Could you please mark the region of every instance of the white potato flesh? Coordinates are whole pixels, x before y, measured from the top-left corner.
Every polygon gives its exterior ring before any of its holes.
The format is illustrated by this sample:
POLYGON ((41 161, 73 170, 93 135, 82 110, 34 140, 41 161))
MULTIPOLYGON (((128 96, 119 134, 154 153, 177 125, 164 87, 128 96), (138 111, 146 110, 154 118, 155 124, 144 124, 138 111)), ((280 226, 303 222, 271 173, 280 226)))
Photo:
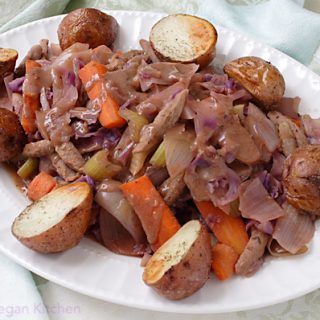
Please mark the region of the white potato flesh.
POLYGON ((14 234, 19 237, 32 237, 42 233, 56 225, 64 219, 66 215, 79 206, 88 196, 91 191, 89 186, 85 183, 76 183, 64 186, 53 191, 43 197, 26 208, 22 214, 14 221, 13 230, 14 234))
POLYGON ((146 266, 146 270, 148 270, 148 282, 150 285, 157 282, 169 269, 178 264, 185 256, 189 251, 192 246, 197 239, 199 235, 201 228, 201 223, 197 220, 192 220, 185 224, 182 228, 177 231, 177 233, 161 246, 154 254, 148 262, 146 266))

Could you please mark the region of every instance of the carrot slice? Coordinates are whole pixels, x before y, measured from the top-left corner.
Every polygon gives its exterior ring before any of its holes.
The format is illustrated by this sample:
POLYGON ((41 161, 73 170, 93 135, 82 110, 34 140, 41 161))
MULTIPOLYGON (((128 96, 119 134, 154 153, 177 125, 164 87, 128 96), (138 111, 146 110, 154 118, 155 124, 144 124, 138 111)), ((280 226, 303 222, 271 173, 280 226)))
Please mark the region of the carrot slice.
POLYGON ((87 64, 81 69, 79 70, 78 75, 84 85, 85 85, 90 82, 94 82, 94 81, 104 77, 107 71, 107 69, 104 65, 99 63, 95 61, 92 61, 87 64))
POLYGON ((99 120, 102 126, 106 128, 114 128, 121 127, 127 123, 119 114, 119 105, 110 94, 108 94, 106 89, 104 85, 103 78, 107 71, 105 66, 95 61, 91 61, 81 69, 80 69, 78 74, 81 80, 85 86, 88 96, 91 100, 100 99, 101 107, 101 111, 99 116, 99 120))
POLYGON ((300 118, 298 119, 291 119, 292 123, 293 121, 300 129, 302 126, 301 119, 300 118))
POLYGON ((31 200, 35 201, 39 199, 50 192, 51 191, 57 186, 57 182, 56 181, 52 176, 45 172, 40 172, 32 181, 29 185, 28 188, 28 196, 31 200))
POLYGON ((26 73, 30 73, 34 68, 41 67, 41 65, 37 62, 33 60, 26 60, 25 63, 25 67, 26 73))
POLYGON ((101 111, 99 117, 99 121, 103 127, 108 128, 116 128, 121 127, 126 124, 126 120, 122 118, 119 114, 119 107, 118 103, 114 100, 112 96, 108 94, 107 98, 104 101, 101 107, 101 111))
POLYGON ((92 100, 99 98, 101 93, 102 93, 103 89, 103 81, 101 80, 97 80, 87 91, 88 97, 92 100))
POLYGON ((212 264, 211 266, 213 271, 216 275, 219 280, 225 280, 229 278, 233 275, 234 271, 235 265, 239 257, 239 255, 229 246, 225 244, 219 243, 212 248, 212 264))
MULTIPOLYGON (((40 95, 38 94, 31 94, 23 93, 23 105, 21 117, 21 123, 24 130, 27 134, 35 131, 36 129, 36 112, 40 107, 40 95)), ((40 64, 33 60, 27 60, 25 63, 26 70, 26 74, 30 73, 31 72, 36 68, 38 68, 42 66, 40 64)))
POLYGON ((124 195, 135 211, 139 218, 146 233, 149 242, 152 246, 153 250, 157 249, 170 238, 179 230, 180 226, 174 215, 152 183, 150 179, 146 176, 142 176, 135 180, 121 185, 121 189, 124 195))
POLYGON ((220 242, 230 246, 234 249, 236 253, 240 255, 243 251, 249 239, 246 230, 245 225, 241 217, 234 217, 227 214, 220 209, 216 207, 209 201, 204 201, 200 202, 195 202, 202 216, 205 220, 207 224, 214 234, 218 240, 220 242))

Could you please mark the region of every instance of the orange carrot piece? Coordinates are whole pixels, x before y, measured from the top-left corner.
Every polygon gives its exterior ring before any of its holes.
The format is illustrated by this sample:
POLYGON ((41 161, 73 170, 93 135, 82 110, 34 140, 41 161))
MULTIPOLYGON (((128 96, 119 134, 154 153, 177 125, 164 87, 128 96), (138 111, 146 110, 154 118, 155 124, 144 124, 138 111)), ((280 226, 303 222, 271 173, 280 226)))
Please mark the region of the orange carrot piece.
POLYGON ((97 80, 87 91, 88 97, 91 99, 89 100, 93 100, 100 97, 100 95, 103 91, 103 82, 102 80, 97 80))
POLYGON ((95 61, 92 61, 87 64, 81 69, 79 70, 78 75, 84 85, 92 81, 98 80, 103 77, 106 73, 107 72, 107 68, 103 65, 95 61))
POLYGON ((119 114, 119 107, 118 103, 114 100, 112 96, 108 94, 108 95, 103 102, 101 107, 101 111, 99 117, 99 121, 103 127, 108 128, 116 128, 121 127, 126 124, 126 120, 122 118, 119 114))
POLYGON ((57 182, 56 181, 52 176, 45 172, 40 172, 31 182, 28 187, 28 196, 31 200, 35 201, 39 199, 51 191, 57 186, 57 182))
POLYGON ((179 230, 180 226, 174 215, 152 183, 150 179, 146 176, 142 176, 135 180, 121 185, 121 189, 124 195, 135 211, 140 220, 148 238, 148 233, 155 232, 153 222, 159 218, 161 219, 160 222, 159 230, 157 230, 156 240, 151 243, 153 249, 156 250, 179 230))
POLYGON ((234 249, 236 253, 240 255, 243 251, 249 239, 246 230, 245 225, 241 217, 234 217, 227 214, 220 209, 216 207, 209 201, 204 201, 200 202, 196 202, 198 209, 205 220, 207 224, 214 234, 218 240, 220 242, 230 246, 234 249))
POLYGON ((302 125, 301 123, 301 119, 299 118, 297 119, 291 119, 291 121, 295 123, 300 129, 302 125))
POLYGON ((85 87, 88 83, 90 86, 86 87, 88 97, 92 100, 99 98, 101 102, 101 112, 99 116, 99 120, 102 126, 109 129, 114 128, 121 127, 127 123, 119 114, 119 105, 113 98, 110 94, 108 94, 104 85, 102 78, 106 74, 107 70, 105 66, 95 61, 91 61, 81 69, 79 71, 79 76, 85 87))
POLYGON ((21 123, 24 130, 27 134, 36 130, 36 111, 40 108, 40 104, 39 95, 31 95, 23 94, 23 107, 21 117, 21 123))
MULTIPOLYGON (((23 93, 23 106, 21 118, 21 123, 24 130, 27 134, 35 131, 36 129, 36 122, 35 124, 36 116, 36 112, 40 107, 40 95, 38 94, 31 95, 29 94, 23 93)), ((36 68, 38 68, 42 66, 34 60, 27 60, 25 63, 26 70, 26 74, 27 74, 31 72, 36 68)))
POLYGON ((212 265, 211 263, 212 270, 215 274, 219 280, 225 280, 231 277, 232 276, 234 272, 234 268, 239 256, 231 247, 225 244, 219 243, 212 248, 212 265))
POLYGON ((167 209, 163 211, 162 218, 160 223, 160 227, 157 241, 153 244, 152 243, 152 248, 153 250, 157 250, 164 243, 170 238, 180 229, 180 225, 170 209, 168 207, 167 209))
POLYGON ((41 65, 37 62, 33 60, 27 60, 26 59, 25 64, 26 73, 30 73, 34 68, 41 67, 41 65))

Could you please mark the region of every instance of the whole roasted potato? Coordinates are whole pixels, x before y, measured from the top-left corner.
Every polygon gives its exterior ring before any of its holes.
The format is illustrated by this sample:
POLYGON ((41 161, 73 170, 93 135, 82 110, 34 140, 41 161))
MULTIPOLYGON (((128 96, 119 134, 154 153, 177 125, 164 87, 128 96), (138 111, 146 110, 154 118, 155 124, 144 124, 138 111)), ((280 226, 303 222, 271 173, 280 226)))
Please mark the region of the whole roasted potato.
POLYGON ((283 76, 275 66, 259 57, 248 56, 239 58, 228 63, 224 67, 224 71, 232 78, 243 86, 253 97, 256 103, 266 108, 278 103, 283 96, 285 89, 285 84, 283 76))
POLYGON ((0 107, 0 162, 7 161, 13 158, 23 151, 23 149, 26 142, 26 137, 17 115, 11 111, 0 107))
POLYGON ((187 223, 172 237, 157 250, 148 262, 143 273, 143 279, 145 283, 155 289, 158 293, 171 300, 176 300, 186 298, 201 288, 208 280, 211 266, 211 244, 209 235, 205 227, 197 220, 192 220, 187 223))
POLYGON ((58 36, 60 45, 63 50, 77 42, 89 44, 90 48, 94 48, 102 45, 111 46, 116 38, 118 30, 118 24, 115 18, 96 9, 90 8, 81 8, 71 12, 63 18, 58 28, 58 36))
POLYGON ((320 165, 319 167, 320 159, 320 145, 307 145, 297 149, 289 156, 285 162, 285 168, 283 174, 283 182, 285 190, 285 194, 288 201, 291 205, 297 208, 320 215, 320 165))

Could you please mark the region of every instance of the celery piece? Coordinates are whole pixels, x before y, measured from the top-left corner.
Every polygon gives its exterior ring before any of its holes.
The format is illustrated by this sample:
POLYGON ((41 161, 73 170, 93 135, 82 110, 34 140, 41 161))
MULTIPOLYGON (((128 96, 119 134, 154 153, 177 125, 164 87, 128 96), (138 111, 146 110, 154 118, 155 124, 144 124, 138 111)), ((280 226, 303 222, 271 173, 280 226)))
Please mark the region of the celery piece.
POLYGON ((39 159, 37 158, 28 158, 24 164, 18 169, 17 173, 21 178, 26 179, 30 177, 38 168, 39 164, 39 159))
POLYGON ((165 167, 166 165, 165 148, 164 142, 162 142, 158 147, 154 154, 152 156, 149 162, 154 166, 161 167, 165 167))
POLYGON ((84 170, 85 174, 86 174, 95 180, 99 180, 98 181, 102 180, 106 178, 111 178, 118 174, 122 169, 121 165, 113 164, 108 158, 108 151, 106 150, 101 150, 96 153, 86 162, 84 166, 84 170))
POLYGON ((121 117, 128 121, 128 124, 132 140, 135 142, 139 142, 140 138, 140 132, 144 125, 148 124, 148 120, 143 115, 139 115, 138 113, 133 111, 129 109, 121 109, 120 112, 121 117))
POLYGON ((130 168, 129 169, 133 176, 134 174, 134 176, 143 168, 144 164, 144 163, 148 155, 148 152, 141 152, 135 153, 133 152, 130 164, 130 168))

